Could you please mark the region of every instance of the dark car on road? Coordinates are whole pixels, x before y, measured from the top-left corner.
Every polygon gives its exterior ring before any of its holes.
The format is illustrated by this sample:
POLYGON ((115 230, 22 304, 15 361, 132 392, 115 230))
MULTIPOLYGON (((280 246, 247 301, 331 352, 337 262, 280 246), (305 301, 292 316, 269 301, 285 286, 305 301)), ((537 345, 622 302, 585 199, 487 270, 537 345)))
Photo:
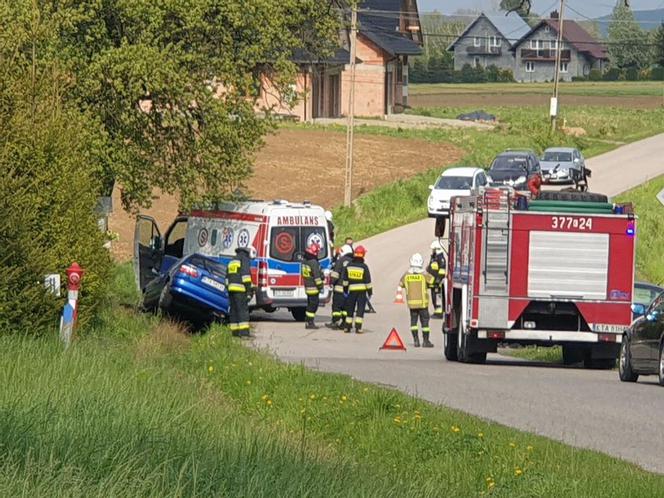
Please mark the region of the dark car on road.
POLYGON ((518 190, 526 190, 528 179, 533 176, 542 176, 539 160, 537 156, 533 151, 525 150, 508 150, 496 156, 488 172, 487 177, 490 186, 507 186, 512 187, 518 190))
POLYGON ((658 375, 659 384, 664 386, 664 293, 660 293, 648 307, 638 303, 632 304, 632 311, 638 316, 623 336, 622 341, 619 364, 619 376, 621 381, 628 382, 635 382, 642 375, 658 375))

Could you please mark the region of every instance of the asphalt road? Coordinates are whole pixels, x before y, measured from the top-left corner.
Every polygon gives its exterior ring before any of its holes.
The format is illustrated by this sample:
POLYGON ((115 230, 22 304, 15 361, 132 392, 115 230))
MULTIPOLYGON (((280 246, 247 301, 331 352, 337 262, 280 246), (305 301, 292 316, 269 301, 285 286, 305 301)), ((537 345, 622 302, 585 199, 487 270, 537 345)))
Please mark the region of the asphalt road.
MULTIPOLYGON (((595 449, 636 463, 649 470, 664 473, 664 391, 652 377, 642 377, 638 384, 624 384, 619 381, 617 371, 596 371, 516 361, 500 355, 490 355, 486 365, 471 365, 447 362, 442 357, 441 320, 434 320, 432 324, 434 349, 412 349, 406 306, 393 304, 394 295, 400 275, 407 269, 409 256, 416 251, 428 256, 433 230, 433 221, 424 220, 370 238, 364 244, 368 250, 367 260, 375 280, 374 305, 378 313, 365 316, 367 333, 359 336, 321 328, 317 331, 305 331, 303 325, 294 323, 289 314, 277 313, 260 317, 256 329, 256 346, 271 350, 284 361, 299 362, 320 370, 348 374, 358 379, 388 385, 431 401, 510 426, 552 438, 579 447, 595 449), (378 350, 392 327, 396 327, 406 342, 407 352, 378 350)), ((592 191, 615 195, 664 172, 664 133, 589 160, 587 165, 594 171, 589 185, 592 191)), ((318 316, 321 323, 329 318, 329 307, 318 316)))

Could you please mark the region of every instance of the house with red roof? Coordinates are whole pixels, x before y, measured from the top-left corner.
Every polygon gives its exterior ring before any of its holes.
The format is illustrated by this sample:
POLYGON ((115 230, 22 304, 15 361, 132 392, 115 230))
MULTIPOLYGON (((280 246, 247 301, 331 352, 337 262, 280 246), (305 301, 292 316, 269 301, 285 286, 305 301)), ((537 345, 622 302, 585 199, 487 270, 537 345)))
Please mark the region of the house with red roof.
MULTIPOLYGON (((550 19, 544 19, 536 25, 517 42, 512 49, 515 53, 515 65, 514 76, 517 81, 528 82, 541 82, 554 80, 555 74, 555 66, 559 25, 558 12, 553 12, 550 19)), ((571 81, 573 77, 586 77, 595 69, 603 72, 608 66, 609 61, 608 50, 605 44, 597 40, 575 21, 566 19, 563 24, 563 33, 560 64, 560 81, 571 81)))

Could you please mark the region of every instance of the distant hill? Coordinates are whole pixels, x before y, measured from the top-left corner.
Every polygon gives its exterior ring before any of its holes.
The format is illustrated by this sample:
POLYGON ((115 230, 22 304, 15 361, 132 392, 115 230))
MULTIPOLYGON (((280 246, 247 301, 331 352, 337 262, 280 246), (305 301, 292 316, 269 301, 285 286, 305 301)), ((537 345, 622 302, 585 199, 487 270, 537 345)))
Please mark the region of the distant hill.
MULTIPOLYGON (((659 23, 664 22, 664 8, 652 10, 637 10, 633 12, 636 20, 641 26, 643 29, 648 30, 656 29, 659 25, 659 23)), ((608 29, 611 18, 611 14, 603 16, 596 19, 599 29, 603 36, 608 35, 608 29)))

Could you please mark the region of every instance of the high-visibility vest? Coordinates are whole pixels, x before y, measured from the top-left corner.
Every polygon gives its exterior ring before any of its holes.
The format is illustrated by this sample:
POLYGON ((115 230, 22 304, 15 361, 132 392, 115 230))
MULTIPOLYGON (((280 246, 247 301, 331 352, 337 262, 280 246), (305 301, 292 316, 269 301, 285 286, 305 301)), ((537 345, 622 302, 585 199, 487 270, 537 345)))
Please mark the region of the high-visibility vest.
POLYGON ((406 301, 409 308, 414 309, 418 309, 427 308, 429 303, 428 288, 433 285, 434 279, 430 274, 422 272, 423 273, 417 273, 410 271, 403 275, 400 282, 400 286, 405 289, 406 297, 406 301))

